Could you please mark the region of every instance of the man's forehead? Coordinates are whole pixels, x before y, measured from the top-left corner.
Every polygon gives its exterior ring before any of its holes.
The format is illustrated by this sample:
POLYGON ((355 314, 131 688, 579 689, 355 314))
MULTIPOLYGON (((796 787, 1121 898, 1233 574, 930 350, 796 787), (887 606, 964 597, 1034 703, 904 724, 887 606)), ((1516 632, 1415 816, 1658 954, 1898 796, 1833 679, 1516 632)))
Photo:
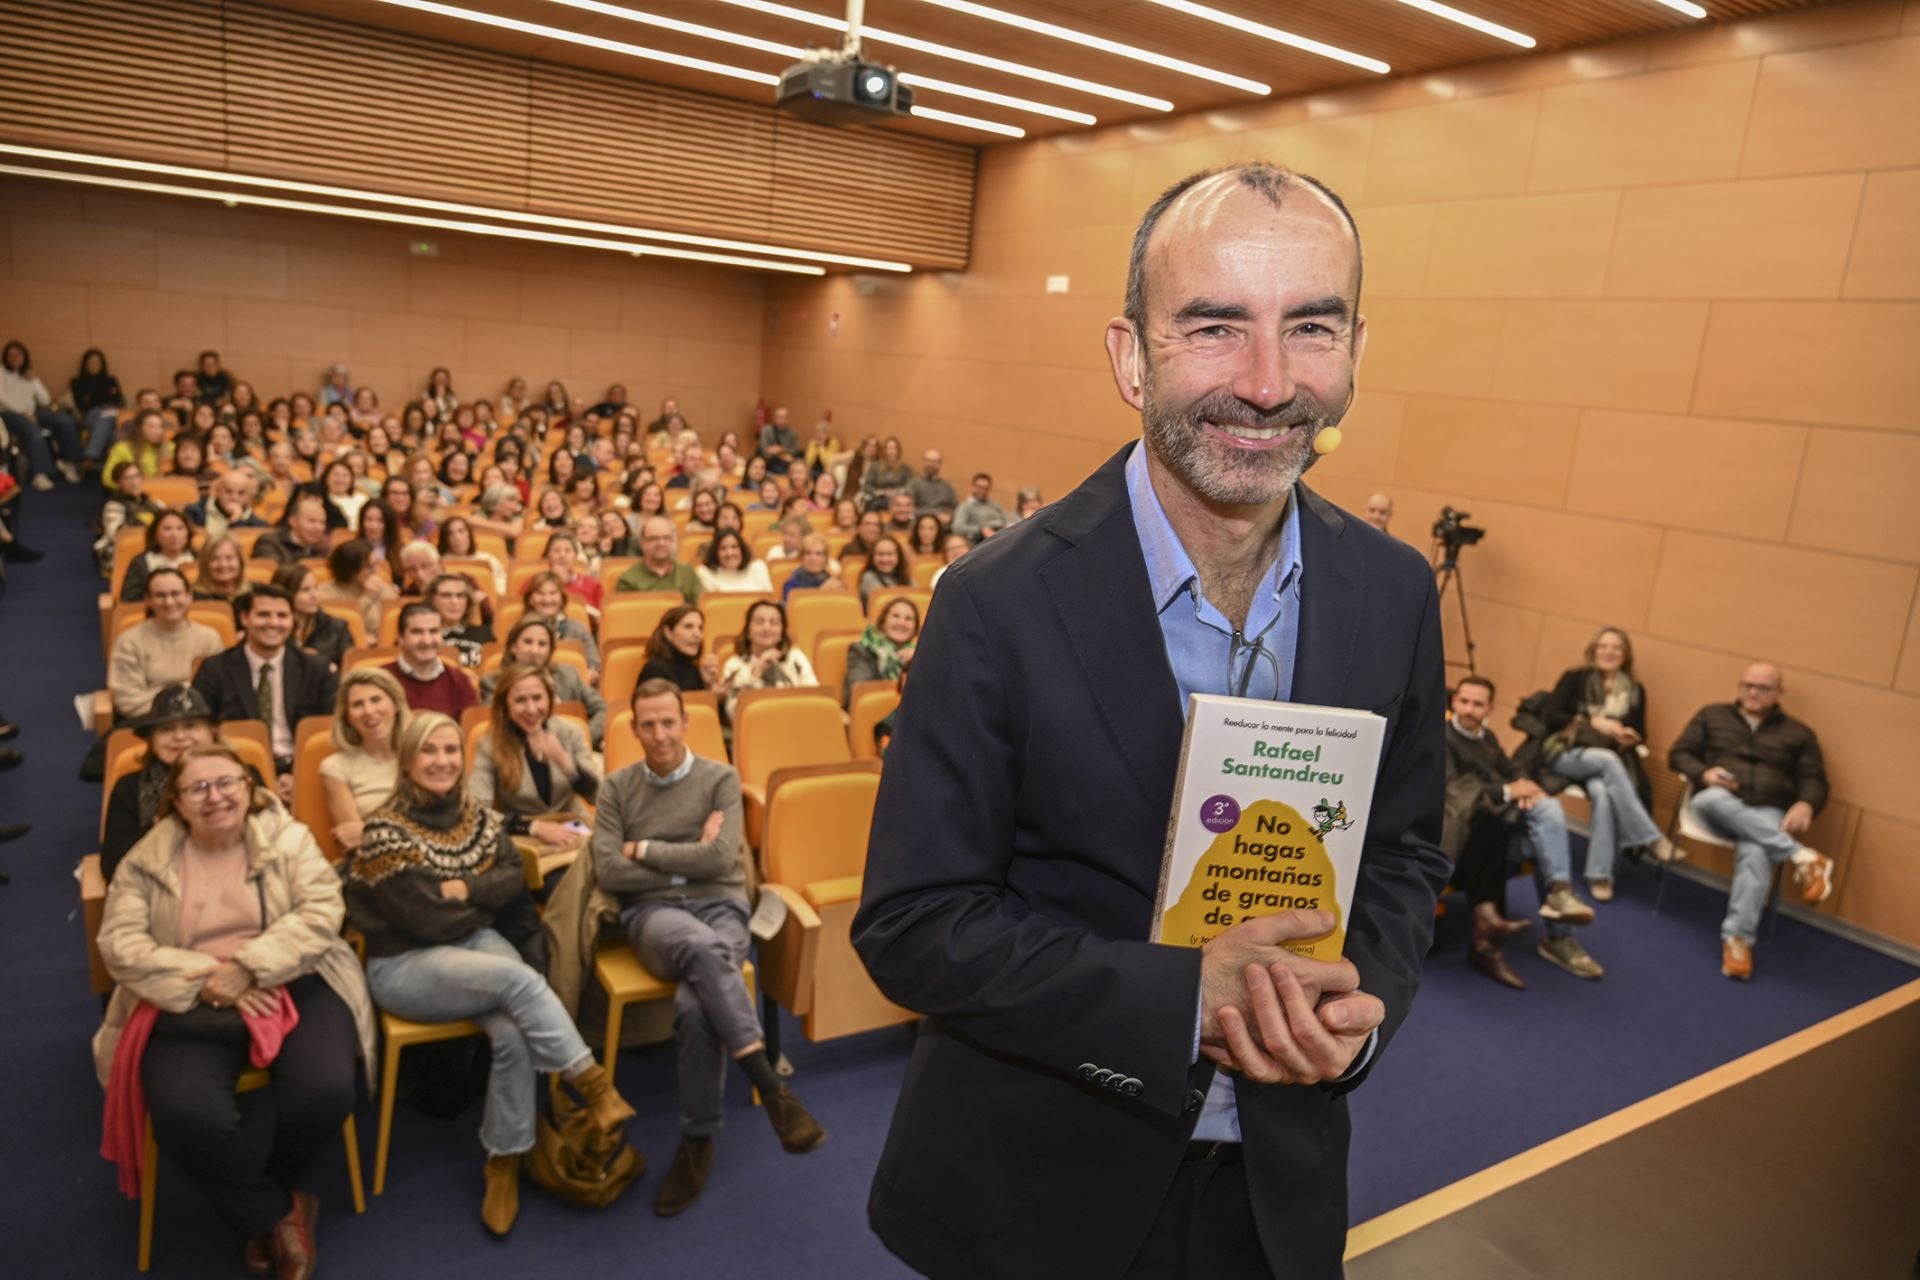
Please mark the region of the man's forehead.
POLYGON ((1204 180, 1178 198, 1155 227, 1148 249, 1150 292, 1161 304, 1177 308, 1196 292, 1212 296, 1227 288, 1272 287, 1315 297, 1348 294, 1358 281, 1358 244, 1343 215, 1327 195, 1307 182, 1293 181, 1281 192, 1277 206, 1267 195, 1245 186, 1233 172, 1204 180))

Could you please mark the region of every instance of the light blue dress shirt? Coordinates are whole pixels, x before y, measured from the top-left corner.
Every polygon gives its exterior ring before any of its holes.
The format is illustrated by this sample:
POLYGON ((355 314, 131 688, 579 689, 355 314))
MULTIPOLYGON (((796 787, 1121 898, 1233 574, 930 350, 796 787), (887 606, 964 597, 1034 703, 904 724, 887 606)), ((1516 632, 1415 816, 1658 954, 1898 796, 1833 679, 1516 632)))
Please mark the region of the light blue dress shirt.
MULTIPOLYGON (((1196 569, 1169 521, 1149 480, 1144 440, 1129 456, 1126 475, 1132 518, 1142 547, 1153 601, 1184 719, 1190 693, 1202 693, 1287 701, 1291 696, 1298 635, 1303 569, 1297 496, 1288 506, 1275 560, 1254 593, 1244 628, 1238 629, 1203 593, 1196 569)), ((1232 1077, 1216 1071, 1193 1134, 1194 1141, 1241 1141, 1232 1077)), ((1371 1037, 1351 1070, 1359 1070, 1373 1054, 1371 1037)), ((1196 1007, 1195 1057, 1198 1061, 1199 1011, 1196 1007)))

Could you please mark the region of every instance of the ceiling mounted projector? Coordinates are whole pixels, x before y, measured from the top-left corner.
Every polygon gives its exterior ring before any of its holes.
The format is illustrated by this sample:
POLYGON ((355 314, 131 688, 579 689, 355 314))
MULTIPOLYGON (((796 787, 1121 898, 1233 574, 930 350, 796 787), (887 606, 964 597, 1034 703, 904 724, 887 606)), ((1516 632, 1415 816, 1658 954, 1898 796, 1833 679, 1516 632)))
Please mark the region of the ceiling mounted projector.
POLYGON ((797 64, 783 73, 776 94, 776 107, 815 123, 837 124, 909 114, 915 97, 912 88, 901 84, 893 68, 837 54, 797 64))
POLYGON ((842 124, 910 114, 914 103, 914 90, 901 84, 894 68, 865 60, 860 43, 865 0, 848 0, 846 36, 840 50, 811 50, 804 60, 783 72, 776 93, 776 107, 814 123, 842 124))

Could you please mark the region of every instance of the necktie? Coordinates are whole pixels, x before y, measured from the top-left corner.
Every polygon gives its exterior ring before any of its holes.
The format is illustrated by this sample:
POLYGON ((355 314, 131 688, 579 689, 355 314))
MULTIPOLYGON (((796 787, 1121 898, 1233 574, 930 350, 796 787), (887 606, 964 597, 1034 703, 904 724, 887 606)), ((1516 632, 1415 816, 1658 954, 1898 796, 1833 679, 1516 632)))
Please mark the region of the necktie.
POLYGON ((273 667, 271 663, 263 663, 261 669, 256 694, 260 717, 267 725, 270 737, 275 723, 276 711, 272 680, 273 667))

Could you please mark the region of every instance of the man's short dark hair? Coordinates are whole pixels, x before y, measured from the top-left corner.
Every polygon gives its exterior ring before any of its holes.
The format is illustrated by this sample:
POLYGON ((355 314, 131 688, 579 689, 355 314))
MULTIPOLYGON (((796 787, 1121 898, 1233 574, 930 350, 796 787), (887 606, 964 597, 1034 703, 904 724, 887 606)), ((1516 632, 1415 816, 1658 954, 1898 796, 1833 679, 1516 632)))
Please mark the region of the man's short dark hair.
POLYGON ((992 478, 990 474, 983 472, 975 474, 972 478, 975 481, 986 480, 990 485, 992 482, 992 478))
POLYGON ((437 626, 441 624, 441 619, 437 610, 431 604, 420 601, 415 601, 404 606, 400 611, 398 625, 399 632, 404 635, 412 616, 426 616, 431 618, 437 626))
POLYGON ((310 490, 295 490, 289 501, 281 523, 285 524, 302 504, 309 502, 321 505, 323 515, 327 505, 326 500, 323 496, 310 490))
POLYGON ((179 579, 183 590, 191 589, 182 570, 169 567, 163 567, 150 571, 146 585, 146 598, 151 599, 154 587, 161 578, 169 576, 179 579))
POLYGON ((1146 303, 1145 264, 1152 233, 1168 209, 1190 189, 1214 177, 1230 173, 1236 176, 1242 187, 1264 196, 1274 208, 1279 208, 1290 188, 1304 184, 1326 197, 1334 205, 1354 236, 1356 247, 1355 307, 1358 303, 1363 266, 1357 222, 1340 196, 1320 180, 1269 162, 1252 161, 1199 171, 1168 187, 1144 212, 1132 242, 1123 314, 1139 332, 1144 323, 1146 303))
POLYGON ((656 677, 640 682, 636 687, 630 700, 630 706, 645 698, 673 696, 682 716, 685 717, 685 704, 681 688, 674 682, 664 678, 656 677))
POLYGON ((1474 674, 1462 678, 1455 684, 1455 693, 1465 686, 1472 685, 1485 689, 1489 702, 1493 701, 1495 694, 1495 685, 1489 678, 1474 674))
POLYGON ((293 609, 293 596, 286 589, 271 583, 259 583, 252 586, 238 598, 237 603, 242 616, 250 614, 258 602, 265 600, 277 600, 287 604, 289 609, 293 609))

